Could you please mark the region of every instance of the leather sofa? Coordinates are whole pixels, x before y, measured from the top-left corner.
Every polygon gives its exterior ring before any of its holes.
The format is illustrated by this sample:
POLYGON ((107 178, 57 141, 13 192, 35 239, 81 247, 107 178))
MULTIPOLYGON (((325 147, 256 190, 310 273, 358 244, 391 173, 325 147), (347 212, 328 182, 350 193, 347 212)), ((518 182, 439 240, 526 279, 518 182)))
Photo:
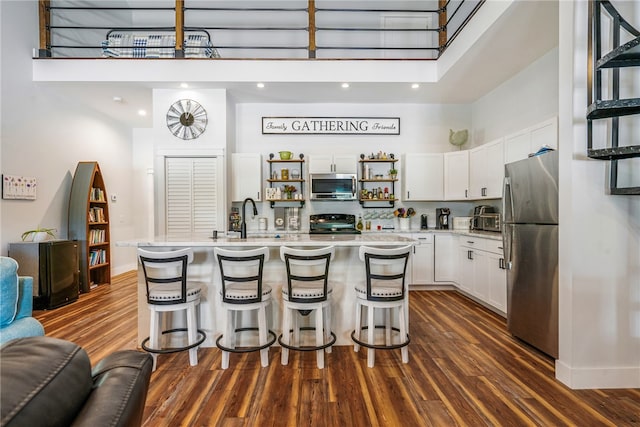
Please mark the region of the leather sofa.
POLYGON ((17 273, 18 265, 14 259, 7 257, 0 257, 0 344, 16 338, 32 336, 40 336, 44 335, 44 330, 42 324, 32 317, 33 297, 33 277, 19 277, 17 273))
POLYGON ((89 358, 85 350, 71 342, 49 337, 27 337, 9 341, 0 347, 0 426, 139 426, 142 420, 152 367, 152 359, 149 354, 133 350, 116 351, 103 359, 92 369, 89 358))

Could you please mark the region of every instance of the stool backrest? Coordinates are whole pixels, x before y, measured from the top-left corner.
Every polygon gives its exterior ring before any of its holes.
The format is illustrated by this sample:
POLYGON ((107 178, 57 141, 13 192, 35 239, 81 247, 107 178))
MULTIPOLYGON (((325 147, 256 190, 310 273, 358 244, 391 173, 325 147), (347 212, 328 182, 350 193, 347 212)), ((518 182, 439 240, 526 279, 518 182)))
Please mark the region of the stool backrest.
POLYGON ((306 250, 304 249, 295 249, 284 246, 281 246, 280 251, 281 260, 285 262, 287 274, 288 297, 289 301, 296 302, 318 302, 327 300, 328 288, 328 281, 330 261, 334 257, 335 251, 333 246, 317 249, 306 250), (296 286, 305 287, 312 286, 323 289, 315 296, 307 296, 304 298, 298 298, 294 296, 297 292, 292 291, 296 286))
POLYGON ((262 301, 263 277, 264 264, 269 258, 269 248, 265 247, 247 250, 229 250, 216 247, 214 253, 219 264, 222 288, 222 298, 223 302, 237 304, 248 304, 262 301), (253 282, 255 291, 249 293, 256 296, 253 298, 229 298, 227 289, 235 284, 242 284, 250 287, 253 282))
POLYGON ((411 251, 412 245, 395 248, 377 248, 365 246, 361 246, 359 252, 360 260, 365 262, 366 277, 367 299, 373 301, 395 301, 404 299, 406 291, 405 278, 408 261, 411 251), (373 295, 371 291, 376 288, 388 288, 401 292, 390 292, 390 296, 373 295))
POLYGON ((159 252, 146 250, 138 248, 138 256, 144 272, 146 288, 147 302, 150 304, 156 304, 163 305, 185 303, 187 298, 187 265, 193 261, 193 252, 192 248, 186 248, 178 250, 159 252), (162 286, 169 285, 179 283, 181 292, 179 298, 175 299, 162 300, 150 299, 150 288, 157 286, 162 286))

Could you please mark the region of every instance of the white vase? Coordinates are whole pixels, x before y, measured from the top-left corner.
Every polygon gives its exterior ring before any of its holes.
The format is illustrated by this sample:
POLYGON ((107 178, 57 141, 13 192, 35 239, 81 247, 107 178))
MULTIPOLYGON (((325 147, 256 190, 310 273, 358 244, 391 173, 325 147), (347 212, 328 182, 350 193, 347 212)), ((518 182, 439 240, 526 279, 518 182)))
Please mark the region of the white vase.
POLYGON ((399 229, 402 231, 406 231, 410 229, 410 218, 399 218, 399 229))
POLYGON ((34 232, 36 233, 31 233, 33 243, 34 242, 39 242, 47 240, 48 234, 45 232, 34 232))

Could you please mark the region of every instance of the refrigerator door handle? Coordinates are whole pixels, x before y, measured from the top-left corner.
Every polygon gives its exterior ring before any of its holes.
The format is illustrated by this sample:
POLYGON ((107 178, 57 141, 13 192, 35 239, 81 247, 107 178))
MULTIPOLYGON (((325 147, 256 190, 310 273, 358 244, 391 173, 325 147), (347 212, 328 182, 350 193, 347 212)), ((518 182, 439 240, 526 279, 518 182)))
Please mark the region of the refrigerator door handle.
POLYGON ((502 209, 504 217, 503 223, 511 222, 513 219, 513 205, 511 185, 511 181, 510 177, 505 177, 503 183, 503 204, 502 209))
POLYGON ((506 270, 511 270, 512 264, 512 255, 511 253, 512 249, 513 227, 511 224, 505 224, 503 231, 503 243, 504 251, 503 268, 508 269, 506 270))

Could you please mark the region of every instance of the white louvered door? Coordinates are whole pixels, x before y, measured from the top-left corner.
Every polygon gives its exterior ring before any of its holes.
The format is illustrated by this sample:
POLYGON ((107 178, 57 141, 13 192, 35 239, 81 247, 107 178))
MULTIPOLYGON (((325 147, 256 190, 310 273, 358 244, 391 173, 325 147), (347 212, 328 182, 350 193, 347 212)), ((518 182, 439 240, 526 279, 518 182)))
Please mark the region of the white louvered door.
POLYGON ((166 227, 165 232, 167 236, 181 236, 193 234, 209 234, 214 230, 218 229, 218 190, 218 163, 216 157, 165 157, 165 187, 166 195, 165 199, 166 227))

